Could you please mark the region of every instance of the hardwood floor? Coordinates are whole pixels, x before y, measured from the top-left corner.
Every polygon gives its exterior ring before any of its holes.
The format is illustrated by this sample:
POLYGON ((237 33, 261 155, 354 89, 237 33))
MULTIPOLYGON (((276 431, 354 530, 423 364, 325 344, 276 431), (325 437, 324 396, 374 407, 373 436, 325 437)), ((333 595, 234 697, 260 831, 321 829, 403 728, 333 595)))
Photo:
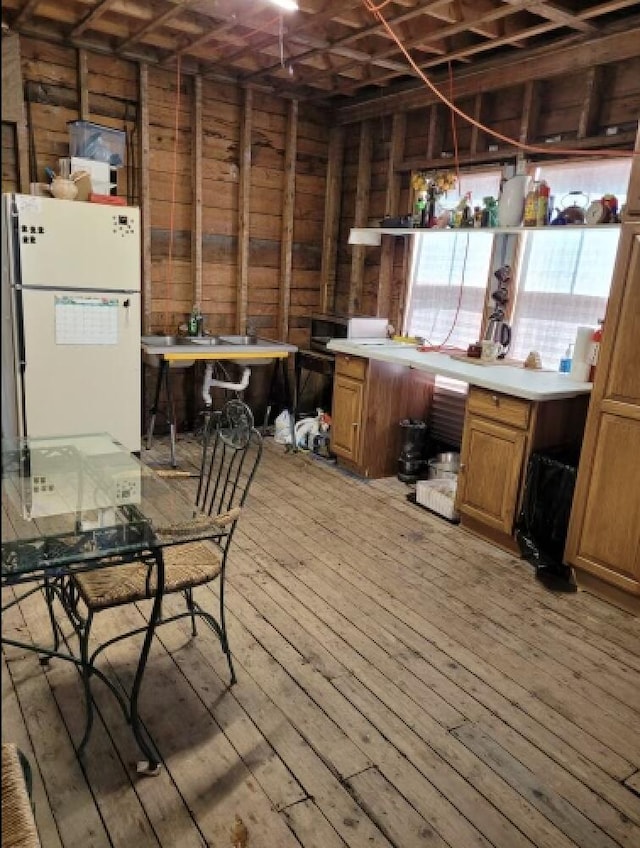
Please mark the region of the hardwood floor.
MULTIPOLYGON (((161 628, 145 678, 141 712, 166 766, 157 778, 139 778, 133 767, 139 753, 112 695, 99 683, 94 687, 99 715, 82 765, 74 752, 83 728, 83 698, 77 671, 60 661, 41 668, 35 655, 4 647, 2 671, 2 738, 17 742, 33 766, 36 816, 44 848, 228 846, 236 813, 249 829, 248 848, 413 848, 419 846, 459 848, 599 848, 640 846, 640 620, 588 594, 555 594, 534 580, 533 568, 405 501, 406 487, 395 479, 364 482, 306 454, 291 455, 268 439, 265 454, 235 538, 228 576, 228 624, 239 682, 228 690, 228 669, 214 634, 202 625, 194 641, 185 621, 161 628)), ((35 595, 4 616, 3 628, 37 638, 48 630, 43 600, 35 595)), ((104 665, 125 684, 130 683, 137 644, 116 644, 105 653, 104 665)), ((104 613, 96 618, 96 633, 107 638, 117 618, 139 623, 145 607, 104 613)), ((177 445, 182 468, 198 455, 196 443, 185 437, 177 445)), ((166 463, 167 446, 162 441, 142 458, 166 463)), ((194 479, 171 481, 192 494, 194 479)), ((211 589, 203 588, 200 599, 215 605, 211 589)))

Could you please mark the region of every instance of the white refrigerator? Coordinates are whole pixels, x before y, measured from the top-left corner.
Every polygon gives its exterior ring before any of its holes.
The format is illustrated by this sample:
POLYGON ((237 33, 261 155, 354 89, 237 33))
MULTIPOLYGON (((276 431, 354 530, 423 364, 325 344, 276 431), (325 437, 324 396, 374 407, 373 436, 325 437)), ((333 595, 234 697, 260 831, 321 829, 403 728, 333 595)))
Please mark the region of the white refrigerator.
POLYGON ((68 201, 16 194, 4 194, 2 201, 2 437, 25 435, 37 437, 108 432, 132 452, 141 451, 141 309, 140 302, 141 258, 140 216, 137 208, 68 201))

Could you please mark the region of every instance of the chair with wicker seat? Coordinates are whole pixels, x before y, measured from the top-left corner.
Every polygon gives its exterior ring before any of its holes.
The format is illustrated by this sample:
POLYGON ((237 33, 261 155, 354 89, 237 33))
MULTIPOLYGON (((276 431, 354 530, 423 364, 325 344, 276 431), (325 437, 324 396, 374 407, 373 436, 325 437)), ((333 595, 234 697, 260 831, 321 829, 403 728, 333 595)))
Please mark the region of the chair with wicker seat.
MULTIPOLYGON (((231 686, 236 680, 225 624, 224 587, 227 558, 238 520, 262 455, 262 438, 253 425, 253 416, 248 406, 238 399, 226 403, 221 412, 213 414, 204 432, 199 480, 197 489, 195 517, 189 523, 154 527, 156 539, 165 543, 163 554, 165 578, 163 595, 180 592, 186 600, 186 609, 157 621, 161 625, 186 617, 191 617, 192 633, 196 635, 196 617, 202 618, 218 636, 229 666, 231 686), (218 579, 219 583, 219 605, 217 618, 194 601, 194 588, 218 579), (181 536, 196 537, 201 529, 204 540, 180 543, 181 536), (216 532, 215 538, 211 538, 212 523, 216 532)), ((66 593, 65 607, 73 622, 80 642, 87 709, 87 723, 79 751, 83 749, 89 737, 92 721, 90 681, 96 657, 107 646, 145 630, 147 625, 121 633, 88 653, 93 618, 97 613, 120 606, 154 598, 157 588, 154 558, 149 558, 75 574, 66 593)))
POLYGON ((41 848, 31 800, 31 771, 28 761, 14 743, 2 743, 2 848, 41 848))

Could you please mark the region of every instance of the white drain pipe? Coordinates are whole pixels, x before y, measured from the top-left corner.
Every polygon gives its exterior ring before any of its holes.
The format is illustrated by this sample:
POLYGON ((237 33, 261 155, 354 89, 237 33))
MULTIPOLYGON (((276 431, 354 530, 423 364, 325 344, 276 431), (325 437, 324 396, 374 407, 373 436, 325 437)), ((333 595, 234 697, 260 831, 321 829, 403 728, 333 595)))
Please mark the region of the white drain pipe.
POLYGON ((247 388, 251 374, 251 369, 248 367, 244 367, 240 381, 236 383, 228 381, 213 378, 213 362, 207 362, 203 379, 202 396, 205 404, 208 408, 212 406, 212 399, 210 393, 210 389, 216 387, 240 392, 247 388))

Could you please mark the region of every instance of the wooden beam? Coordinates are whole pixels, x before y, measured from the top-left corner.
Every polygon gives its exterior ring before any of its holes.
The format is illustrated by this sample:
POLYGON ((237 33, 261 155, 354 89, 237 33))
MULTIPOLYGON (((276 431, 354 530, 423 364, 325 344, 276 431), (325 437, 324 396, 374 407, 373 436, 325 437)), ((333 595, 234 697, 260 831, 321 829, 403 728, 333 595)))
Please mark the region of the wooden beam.
POLYGON ((170 7, 163 13, 154 17, 149 23, 118 45, 117 50, 119 52, 127 49, 132 45, 142 40, 151 32, 160 28, 173 18, 184 11, 193 4, 194 0, 173 0, 174 5, 170 7))
POLYGON ((284 341, 288 341, 292 275, 293 231, 294 225, 297 147, 298 101, 293 99, 288 105, 285 145, 281 248, 279 299, 279 322, 278 338, 284 341))
POLYGON ((22 26, 33 16, 33 14, 37 7, 44 0, 28 0, 28 1, 19 13, 12 25, 13 29, 17 31, 22 26))
POLYGON ((340 218, 340 204, 342 193, 342 182, 344 151, 344 127, 332 127, 329 135, 328 158, 326 178, 321 266, 321 313, 328 313, 334 310, 337 249, 340 218))
POLYGON ((85 32, 92 24, 98 20, 115 5, 118 0, 100 0, 92 9, 80 22, 79 24, 72 29, 70 34, 71 38, 75 38, 85 32))
POLYGON ((242 105, 239 152, 239 186, 238 223, 238 238, 236 324, 236 331, 241 334, 246 331, 247 321, 249 254, 250 218, 250 197, 252 156, 251 145, 253 110, 253 90, 247 87, 244 91, 244 101, 242 105))
POLYGON ((150 334, 152 330, 152 271, 151 248, 151 204, 150 181, 150 142, 149 119, 149 89, 148 68, 146 64, 140 63, 139 68, 139 129, 140 147, 139 151, 140 171, 140 197, 141 219, 142 259, 143 328, 143 334, 150 334))
MULTIPOLYGON (((359 149, 354 223, 354 227, 366 227, 368 223, 370 190, 371 190, 371 164, 373 145, 372 123, 368 120, 361 123, 359 149)), ((348 311, 349 315, 358 314, 362 307, 362 301, 364 277, 364 263, 366 247, 362 245, 354 245, 352 251, 350 283, 348 303, 348 311)))
POLYGON ((202 90, 202 78, 197 74, 193 79, 192 126, 192 227, 191 248, 191 257, 193 281, 193 302, 203 308, 203 278, 202 255, 202 218, 203 196, 203 113, 202 90))
MULTIPOLYGON (((401 184, 401 176, 396 167, 403 156, 406 130, 406 113, 399 113, 393 117, 392 133, 387 166, 387 188, 385 200, 385 209, 387 215, 396 215, 400 212, 399 207, 401 184)), ((376 313, 378 317, 391 318, 391 310, 394 257, 396 244, 396 238, 386 238, 382 242, 376 313)))
POLYGON ((577 128, 577 138, 582 139, 595 134, 598 130, 598 120, 601 105, 604 79, 604 69, 600 66, 594 66, 587 70, 584 76, 584 91, 583 102, 577 128))
MULTIPOLYGON (((545 79, 566 73, 567 66, 575 73, 598 64, 617 63, 639 56, 640 27, 637 23, 634 27, 603 37, 565 46, 561 49, 542 48, 531 52, 525 57, 518 55, 499 62, 493 62, 484 67, 462 71, 455 77, 456 97, 461 98, 473 95, 479 91, 487 92, 502 89, 506 83, 510 85, 523 84, 532 79, 545 79)), ((386 94, 377 93, 363 102, 347 105, 335 111, 336 123, 347 124, 400 111, 407 111, 423 108, 439 100, 436 94, 421 83, 416 86, 398 93, 386 94)), ((435 85, 441 88, 447 84, 446 76, 431 79, 435 85)))
POLYGON ((86 50, 81 48, 77 51, 78 67, 78 91, 79 113, 80 120, 86 121, 90 118, 89 103, 88 63, 88 54, 86 50))

